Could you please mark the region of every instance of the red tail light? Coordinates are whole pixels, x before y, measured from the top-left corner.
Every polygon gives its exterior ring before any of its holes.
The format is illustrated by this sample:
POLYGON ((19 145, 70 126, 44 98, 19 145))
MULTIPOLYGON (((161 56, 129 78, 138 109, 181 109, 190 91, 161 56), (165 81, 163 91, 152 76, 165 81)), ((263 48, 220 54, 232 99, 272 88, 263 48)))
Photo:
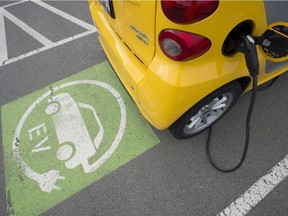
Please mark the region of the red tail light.
POLYGON ((166 17, 173 22, 182 24, 183 23, 190 23, 199 21, 209 16, 214 13, 217 8, 218 8, 219 2, 218 0, 166 0, 162 0, 161 5, 162 5, 162 9, 166 17))
POLYGON ((210 48, 211 44, 210 40, 202 36, 186 32, 175 30, 170 29, 166 29, 161 32, 159 36, 159 41, 160 47, 165 55, 174 60, 179 61, 185 61, 193 59, 198 57, 202 55, 207 52, 210 48))

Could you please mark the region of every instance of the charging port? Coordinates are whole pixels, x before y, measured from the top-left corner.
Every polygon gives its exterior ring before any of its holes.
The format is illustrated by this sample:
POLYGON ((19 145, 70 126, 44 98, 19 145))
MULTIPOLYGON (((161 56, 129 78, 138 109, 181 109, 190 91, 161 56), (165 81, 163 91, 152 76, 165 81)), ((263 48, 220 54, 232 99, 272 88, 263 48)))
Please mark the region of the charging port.
POLYGON ((223 44, 222 48, 222 52, 224 56, 230 56, 234 55, 238 51, 235 46, 235 40, 237 40, 239 36, 239 34, 251 35, 253 30, 253 26, 252 21, 248 20, 247 20, 240 23, 234 28, 232 29, 226 38, 223 44))

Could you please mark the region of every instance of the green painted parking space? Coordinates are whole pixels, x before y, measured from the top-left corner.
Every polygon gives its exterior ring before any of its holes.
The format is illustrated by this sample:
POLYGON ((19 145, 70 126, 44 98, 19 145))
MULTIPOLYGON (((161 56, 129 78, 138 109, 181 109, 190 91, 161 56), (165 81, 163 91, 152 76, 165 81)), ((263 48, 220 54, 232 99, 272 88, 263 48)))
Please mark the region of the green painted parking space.
POLYGON ((5 178, 7 203, 7 210, 9 215, 37 215, 47 210, 121 166, 157 144, 159 140, 150 127, 148 123, 144 120, 107 62, 104 62, 9 103, 1 107, 5 178))

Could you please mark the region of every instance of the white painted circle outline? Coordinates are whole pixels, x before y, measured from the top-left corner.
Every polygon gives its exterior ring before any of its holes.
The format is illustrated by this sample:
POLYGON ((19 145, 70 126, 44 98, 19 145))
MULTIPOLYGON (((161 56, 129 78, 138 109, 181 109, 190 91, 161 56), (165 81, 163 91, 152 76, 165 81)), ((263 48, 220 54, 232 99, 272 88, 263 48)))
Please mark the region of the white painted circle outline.
POLYGON ((104 88, 112 94, 116 99, 119 105, 121 114, 120 123, 119 128, 114 140, 109 148, 93 165, 89 172, 93 172, 98 168, 111 156, 118 146, 123 137, 126 126, 126 111, 125 104, 120 94, 113 87, 106 83, 100 81, 94 80, 78 80, 62 84, 56 87, 45 93, 36 100, 26 111, 18 123, 15 131, 12 146, 13 154, 18 166, 22 172, 30 178, 36 180, 35 177, 40 175, 34 171, 29 167, 25 163, 22 159, 19 149, 19 136, 22 128, 27 118, 37 105, 39 104, 53 92, 55 92, 61 89, 75 85, 84 84, 89 84, 98 86, 104 88))

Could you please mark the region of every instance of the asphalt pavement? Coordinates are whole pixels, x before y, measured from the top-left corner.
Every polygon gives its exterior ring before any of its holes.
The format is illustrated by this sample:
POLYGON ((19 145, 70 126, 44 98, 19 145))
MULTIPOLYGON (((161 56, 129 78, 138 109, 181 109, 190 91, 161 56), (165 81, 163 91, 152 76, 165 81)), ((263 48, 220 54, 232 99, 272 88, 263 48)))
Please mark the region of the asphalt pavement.
MULTIPOLYGON (((167 130, 160 131, 150 126, 161 142, 122 166, 47 210, 41 215, 126 215, 196 215, 216 215, 226 209, 226 215, 234 215, 227 207, 242 196, 247 197, 245 193, 250 188, 250 201, 238 200, 237 209, 249 209, 248 215, 262 216, 279 215, 287 215, 288 210, 287 173, 283 179, 276 174, 277 183, 261 178, 270 174, 273 167, 280 167, 284 174, 288 169, 287 165, 278 165, 279 161, 287 159, 288 148, 287 141, 288 117, 287 113, 288 101, 288 75, 283 73, 271 88, 258 93, 251 124, 251 139, 247 157, 242 167, 235 172, 227 174, 216 171, 208 162, 205 150, 205 145, 207 138, 207 131, 189 140, 175 140, 167 130), (265 183, 269 186, 260 188, 261 182, 265 183)), ((49 1, 45 3, 77 19, 76 21, 59 15, 59 11, 53 11, 30 1, 9 6, 10 2, 1 2, 0 7, 14 16, 4 15, 7 51, 7 57, 0 69, 0 106, 5 105, 35 91, 107 60, 97 38, 97 31, 89 28, 93 26, 87 2, 83 1, 49 1), (41 34, 34 37, 24 30, 20 20, 41 34), (45 42, 46 49, 41 48, 45 42)), ((228 114, 215 125, 212 141, 212 154, 218 164, 224 167, 232 166, 238 162, 243 151, 245 132, 245 121, 250 99, 250 92, 240 98, 228 114)), ((7 203, 9 199, 6 189, 4 170, 3 144, 0 148, 0 202, 1 208, 0 215, 8 215, 7 203)), ((6 131, 1 122, 1 141, 6 131)), ((17 114, 9 116, 12 120, 17 114)))

